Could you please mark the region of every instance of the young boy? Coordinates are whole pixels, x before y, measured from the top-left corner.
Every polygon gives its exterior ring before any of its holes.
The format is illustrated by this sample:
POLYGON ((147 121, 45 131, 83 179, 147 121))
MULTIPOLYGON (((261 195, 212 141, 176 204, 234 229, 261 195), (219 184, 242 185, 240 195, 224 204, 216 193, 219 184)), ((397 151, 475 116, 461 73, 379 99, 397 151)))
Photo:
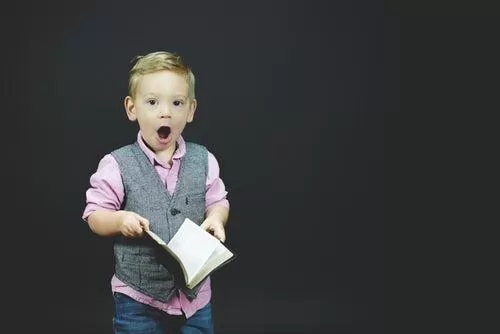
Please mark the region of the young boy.
POLYGON ((174 284, 172 273, 159 263, 151 244, 146 242, 144 230, 151 229, 167 242, 175 233, 185 218, 191 219, 221 240, 225 241, 225 225, 228 219, 229 207, 225 186, 219 175, 219 166, 215 157, 203 146, 185 141, 181 135, 187 123, 192 122, 197 103, 195 97, 195 78, 191 70, 178 55, 167 52, 155 52, 139 57, 129 73, 129 94, 123 101, 129 121, 138 121, 139 129, 136 141, 113 151, 102 158, 95 173, 90 178, 90 187, 86 193, 86 206, 82 217, 97 235, 114 237, 115 270, 111 283, 115 306, 113 325, 115 333, 168 333, 172 332, 193 333, 213 333, 211 306, 211 286, 209 277, 195 289, 180 288, 174 284))

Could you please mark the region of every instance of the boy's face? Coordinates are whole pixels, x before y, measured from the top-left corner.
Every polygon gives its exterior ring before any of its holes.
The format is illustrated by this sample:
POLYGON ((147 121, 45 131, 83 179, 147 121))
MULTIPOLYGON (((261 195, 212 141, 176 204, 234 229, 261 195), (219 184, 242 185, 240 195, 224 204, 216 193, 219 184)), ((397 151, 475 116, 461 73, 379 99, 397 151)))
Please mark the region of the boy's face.
POLYGON ((129 120, 134 121, 138 121, 142 137, 146 143, 153 151, 157 153, 170 150, 174 151, 176 141, 183 131, 186 124, 192 122, 196 106, 196 100, 192 100, 188 99, 188 84, 186 78, 176 73, 169 71, 162 71, 145 75, 140 78, 138 82, 134 98, 127 96, 124 102, 129 120))

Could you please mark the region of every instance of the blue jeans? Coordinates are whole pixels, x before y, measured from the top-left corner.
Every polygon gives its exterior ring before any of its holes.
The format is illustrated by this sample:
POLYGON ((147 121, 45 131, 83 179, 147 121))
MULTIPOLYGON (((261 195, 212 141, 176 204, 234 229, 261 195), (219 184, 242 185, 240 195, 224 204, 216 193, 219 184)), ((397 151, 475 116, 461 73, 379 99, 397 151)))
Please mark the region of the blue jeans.
POLYGON ((211 302, 204 307, 196 312, 194 315, 187 319, 183 316, 170 315, 153 307, 138 302, 124 294, 114 292, 115 312, 113 319, 113 326, 115 334, 166 334, 174 333, 177 334, 213 334, 214 332, 212 317, 211 302))

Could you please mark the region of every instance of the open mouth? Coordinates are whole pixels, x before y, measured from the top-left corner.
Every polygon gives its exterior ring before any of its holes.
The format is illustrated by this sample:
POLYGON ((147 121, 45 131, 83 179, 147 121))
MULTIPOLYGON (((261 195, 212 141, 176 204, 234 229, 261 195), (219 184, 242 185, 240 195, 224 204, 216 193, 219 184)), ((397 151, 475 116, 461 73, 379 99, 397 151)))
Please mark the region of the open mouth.
POLYGON ((166 126, 161 126, 157 131, 158 135, 161 139, 165 139, 169 136, 171 131, 170 127, 166 126))

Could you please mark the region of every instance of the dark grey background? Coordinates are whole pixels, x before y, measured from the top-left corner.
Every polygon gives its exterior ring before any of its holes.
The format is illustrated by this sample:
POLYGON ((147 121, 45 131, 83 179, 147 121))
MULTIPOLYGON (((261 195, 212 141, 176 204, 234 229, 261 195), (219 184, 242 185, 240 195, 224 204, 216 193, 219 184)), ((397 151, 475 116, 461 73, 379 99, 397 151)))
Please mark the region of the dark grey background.
MULTIPOLYGON (((88 181, 102 155, 135 139, 137 126, 127 120, 122 104, 126 91, 129 62, 134 56, 157 50, 175 51, 183 55, 196 74, 198 107, 194 122, 186 128, 185 138, 206 145, 218 158, 232 205, 227 240, 239 255, 238 260, 214 275, 214 318, 218 333, 384 333, 384 122, 389 110, 398 106, 399 46, 399 24, 378 1, 189 1, 128 1, 17 3, 12 14, 5 12, 1 27, 6 38, 2 58, 3 106, 8 164, 4 164, 9 200, 4 203, 15 216, 17 226, 24 231, 22 260, 9 262, 18 290, 8 291, 15 301, 12 314, 28 312, 32 320, 19 322, 20 332, 36 329, 70 333, 110 333, 113 308, 109 285, 112 269, 111 241, 92 234, 81 218, 88 181)), ((20 254, 19 242, 7 236, 11 251, 20 254)))

